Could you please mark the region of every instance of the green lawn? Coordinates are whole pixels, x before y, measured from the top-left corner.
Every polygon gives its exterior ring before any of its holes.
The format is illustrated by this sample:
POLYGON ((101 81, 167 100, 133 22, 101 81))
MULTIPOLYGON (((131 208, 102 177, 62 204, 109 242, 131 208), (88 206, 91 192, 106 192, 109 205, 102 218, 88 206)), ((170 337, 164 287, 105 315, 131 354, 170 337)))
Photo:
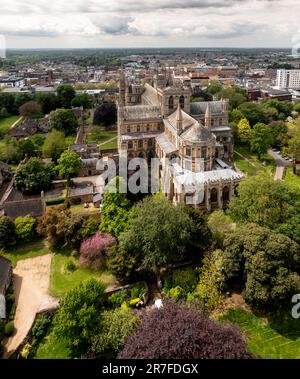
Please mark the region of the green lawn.
POLYGON ((78 267, 78 258, 72 257, 69 251, 62 250, 55 253, 52 259, 51 270, 50 282, 50 286, 49 293, 54 296, 61 296, 78 285, 81 282, 91 278, 99 279, 104 284, 108 286, 115 282, 115 277, 109 272, 105 270, 96 271, 85 268, 78 267), (77 267, 76 271, 71 272, 67 270, 65 266, 67 262, 73 262, 77 267))
POLYGON ((4 256, 12 261, 13 267, 16 267, 17 262, 20 260, 37 257, 37 256, 41 256, 49 253, 50 251, 45 240, 40 240, 35 242, 25 243, 19 244, 13 248, 8 250, 8 252, 4 254, 4 256))
POLYGON ((251 176, 256 175, 260 172, 267 172, 274 175, 275 169, 274 160, 267 154, 262 156, 261 160, 259 160, 256 153, 250 152, 248 148, 244 146, 235 146, 234 161, 238 169, 244 172, 247 176, 251 176), (239 156, 240 153, 243 157, 239 156), (243 158, 244 156, 247 160, 243 158))
POLYGON ((297 175, 294 175, 293 173, 293 169, 292 167, 288 167, 285 174, 284 181, 285 181, 290 184, 296 185, 296 186, 300 187, 300 172, 297 172, 297 175))
POLYGON ((246 332, 248 339, 248 348, 250 352, 263 358, 276 359, 295 359, 300 358, 300 320, 293 319, 289 311, 279 313, 279 312, 273 314, 268 317, 263 318, 239 309, 230 309, 225 315, 220 318, 221 321, 230 321, 239 326, 242 331, 246 332))
POLYGON ((67 349, 66 344, 63 338, 61 338, 57 339, 54 335, 54 334, 50 332, 50 334, 40 343, 35 356, 35 359, 66 359, 70 358, 70 352, 68 348, 67 349))
POLYGON ((113 149, 117 149, 118 145, 117 144, 117 137, 115 140, 111 141, 100 146, 100 150, 106 150, 113 149))
POLYGON ((94 213, 92 214, 96 213, 100 214, 100 209, 94 207, 93 203, 89 203, 89 208, 84 208, 83 204, 73 205, 70 208, 70 209, 73 213, 86 214, 88 215, 94 213))
POLYGON ((21 116, 8 116, 10 117, 0 118, 0 131, 6 133, 11 127, 21 116))
POLYGON ((98 144, 104 143, 112 138, 117 137, 117 132, 116 130, 110 131, 104 129, 106 128, 100 127, 95 127, 94 132, 90 133, 86 135, 86 141, 89 142, 94 142, 98 144))

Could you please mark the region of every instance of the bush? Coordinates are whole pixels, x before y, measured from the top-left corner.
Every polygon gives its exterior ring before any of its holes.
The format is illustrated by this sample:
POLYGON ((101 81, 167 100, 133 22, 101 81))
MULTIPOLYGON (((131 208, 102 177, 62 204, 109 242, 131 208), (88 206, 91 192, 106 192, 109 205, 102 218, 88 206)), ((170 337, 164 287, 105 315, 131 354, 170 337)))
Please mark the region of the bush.
POLYGON ((122 291, 118 291, 110 295, 108 299, 110 303, 111 303, 113 307, 119 307, 123 304, 121 303, 127 302, 129 298, 128 294, 126 290, 120 290, 122 291))
POLYGON ((177 287, 172 288, 168 291, 166 293, 167 296, 173 298, 177 300, 184 297, 184 290, 179 286, 175 286, 177 287))
POLYGON ((135 299, 131 299, 128 304, 129 306, 133 308, 135 307, 137 303, 138 303, 142 300, 139 298, 133 298, 135 299))
POLYGON ((0 218, 0 249, 1 247, 5 248, 9 246, 14 245, 16 242, 16 238, 15 225, 12 219, 6 216, 0 218))
POLYGON ((13 321, 8 322, 5 326, 4 331, 4 335, 7 337, 11 336, 14 332, 14 325, 13 321))
POLYGON ((77 269, 77 268, 74 262, 70 260, 71 261, 66 262, 64 267, 66 271, 73 272, 77 269))
POLYGON ((35 237, 36 219, 29 215, 28 216, 22 217, 17 217, 15 220, 16 233, 19 240, 28 242, 33 240, 35 237))
POLYGON ((106 262, 106 254, 108 249, 115 241, 113 237, 108 233, 101 233, 97 232, 94 236, 88 238, 81 243, 80 252, 80 264, 94 269, 98 269, 103 266, 106 262))
MULTIPOLYGON (((165 294, 171 296, 169 292, 172 288, 174 290, 178 286, 181 290, 181 296, 184 296, 188 294, 186 293, 192 292, 195 288, 197 284, 197 275, 193 269, 191 268, 187 268, 183 269, 178 269, 173 271, 172 274, 168 275, 164 280, 164 290, 165 294)), ((177 296, 173 296, 171 297, 175 297, 177 296)))
POLYGON ((138 283, 130 290, 130 294, 131 298, 142 298, 145 293, 147 292, 147 288, 146 290, 144 283, 138 283))
POLYGON ((41 341, 46 335, 49 328, 51 324, 51 320, 50 316, 46 315, 44 315, 36 319, 36 321, 32 329, 32 336, 38 340, 39 341, 41 341))
POLYGON ((57 197, 59 198, 55 198, 46 200, 46 204, 47 206, 56 205, 63 204, 65 200, 65 198, 63 197, 57 197))
POLYGON ((99 229, 100 221, 99 221, 93 217, 89 217, 84 223, 80 233, 83 239, 90 237, 96 234, 99 229))

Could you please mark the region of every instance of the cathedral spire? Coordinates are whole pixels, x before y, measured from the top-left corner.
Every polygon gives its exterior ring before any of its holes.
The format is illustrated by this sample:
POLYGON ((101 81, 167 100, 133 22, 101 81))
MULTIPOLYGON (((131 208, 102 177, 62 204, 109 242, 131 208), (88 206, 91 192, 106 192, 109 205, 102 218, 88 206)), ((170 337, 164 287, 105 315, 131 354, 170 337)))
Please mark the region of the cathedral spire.
POLYGON ((182 112, 181 107, 179 102, 178 105, 176 113, 176 127, 178 132, 181 133, 182 129, 182 112))
POLYGON ((209 102, 208 102, 205 115, 205 126, 206 128, 210 128, 211 126, 211 117, 212 119, 211 111, 211 107, 209 102))

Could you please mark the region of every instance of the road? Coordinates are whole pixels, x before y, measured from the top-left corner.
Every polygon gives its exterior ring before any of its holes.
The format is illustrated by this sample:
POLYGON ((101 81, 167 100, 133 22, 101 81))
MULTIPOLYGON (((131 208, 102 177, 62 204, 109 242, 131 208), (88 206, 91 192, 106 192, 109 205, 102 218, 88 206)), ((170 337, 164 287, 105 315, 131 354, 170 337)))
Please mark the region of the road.
POLYGON ((276 171, 274 176, 274 180, 282 180, 283 178, 285 168, 292 165, 292 163, 288 161, 281 157, 281 155, 277 154, 277 153, 270 149, 269 148, 268 153, 274 160, 276 165, 276 171))

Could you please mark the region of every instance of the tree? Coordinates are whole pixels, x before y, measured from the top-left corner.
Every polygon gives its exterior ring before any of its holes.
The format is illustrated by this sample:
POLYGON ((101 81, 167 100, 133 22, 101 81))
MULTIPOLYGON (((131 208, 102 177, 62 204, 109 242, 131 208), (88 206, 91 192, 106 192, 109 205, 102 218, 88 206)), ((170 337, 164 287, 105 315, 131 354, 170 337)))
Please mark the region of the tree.
POLYGON ((294 111, 298 112, 299 114, 300 112, 300 102, 298 102, 294 104, 294 111))
POLYGON ((222 258, 222 268, 227 282, 231 284, 237 283, 244 288, 243 297, 247 303, 257 308, 272 308, 285 305, 290 302, 292 295, 299 292, 300 288, 300 250, 299 245, 288 237, 259 226, 255 224, 246 224, 239 228, 231 234, 227 235, 224 241, 224 252, 222 258))
POLYGON ((206 91, 211 95, 214 95, 220 92, 221 90, 222 92, 223 87, 221 83, 217 81, 212 81, 208 86, 206 91))
POLYGON ((261 122, 264 123, 268 122, 268 119, 264 109, 262 105, 258 103, 246 102, 239 105, 238 108, 243 114, 245 118, 249 121, 251 127, 252 127, 256 124, 261 122))
POLYGON ((45 164, 37 158, 32 158, 26 163, 21 165, 17 170, 15 178, 15 182, 17 189, 24 193, 29 194, 36 194, 46 190, 50 189, 52 185, 52 181, 55 175, 55 171, 52 164, 45 164))
POLYGON ((47 135, 46 139, 44 141, 42 148, 43 156, 46 158, 51 158, 56 162, 59 157, 66 146, 65 137, 64 133, 53 129, 47 135))
POLYGON ((25 158, 33 157, 35 154, 35 147, 33 143, 30 139, 25 139, 27 140, 21 140, 19 143, 19 147, 22 153, 22 157, 27 157, 25 158))
POLYGON ((250 138, 251 134, 251 130, 250 125, 247 119, 245 118, 243 118, 239 121, 238 126, 238 137, 242 143, 249 143, 250 138))
POLYGON ((19 112, 21 116, 30 117, 37 116, 42 114, 42 110, 40 104, 37 102, 32 100, 30 101, 25 103, 19 107, 19 112))
POLYGON ((9 116, 9 114, 6 108, 4 107, 3 106, 0 110, 0 118, 2 117, 4 118, 9 116))
POLYGON ((70 186, 71 178, 78 176, 82 167, 82 162, 79 156, 74 151, 70 150, 63 152, 58 160, 58 164, 57 168, 59 172, 60 175, 68 181, 68 186, 70 186))
POLYGON ((251 136, 250 145, 251 151, 256 152, 257 152, 259 160, 260 160, 262 155, 266 153, 268 149, 271 145, 270 131, 267 125, 262 123, 256 123, 251 131, 251 136))
POLYGON ((33 95, 30 94, 26 92, 21 92, 14 95, 14 99, 13 114, 18 114, 18 111, 21 106, 26 103, 33 100, 33 95))
POLYGON ((117 237, 127 228, 129 213, 131 206, 129 201, 121 190, 125 185, 125 183, 123 179, 119 177, 116 177, 110 181, 106 187, 105 192, 102 203, 101 218, 100 230, 106 232, 112 233, 113 235, 117 237))
POLYGON ((221 251, 215 251, 214 253, 210 253, 205 256, 202 262, 202 265, 199 271, 199 281, 194 292, 188 296, 188 300, 196 300, 200 302, 202 306, 211 311, 216 308, 222 305, 224 301, 224 295, 222 294, 223 284, 223 277, 221 263, 221 251))
POLYGON ((23 153, 20 147, 20 144, 15 139, 8 136, 7 136, 3 139, 4 145, 5 146, 1 146, 0 153, 0 160, 4 162, 13 164, 17 164, 21 161, 23 157, 23 153))
POLYGON ((6 248, 15 244, 16 242, 16 236, 15 225, 12 219, 6 216, 4 216, 0 218, 0 248, 6 248))
POLYGON ((122 283, 127 283, 135 279, 137 273, 136 269, 140 264, 139 258, 129 252, 122 250, 119 245, 114 245, 108 249, 107 264, 109 271, 113 273, 118 279, 122 283))
POLYGON ((244 118, 244 116, 240 110, 238 109, 233 109, 229 114, 229 118, 230 122, 235 122, 237 125, 240 121, 240 120, 244 118))
POLYGON ((247 351, 246 342, 237 329, 230 325, 223 325, 213 320, 206 317, 203 311, 183 304, 179 306, 171 302, 166 304, 161 308, 147 312, 138 326, 136 332, 127 338, 123 351, 119 354, 118 358, 125 359, 208 359, 252 358, 247 351))
POLYGON ((120 247, 131 256, 136 257, 137 261, 140 261, 140 268, 144 270, 159 274, 160 268, 168 264, 178 261, 184 257, 187 259, 192 255, 189 248, 191 244, 191 237, 193 229, 193 223, 183 206, 175 206, 161 195, 157 195, 146 198, 134 206, 130 214, 128 229, 120 235, 119 240, 120 247))
POLYGON ((82 93, 75 96, 72 101, 71 104, 73 107, 81 107, 81 105, 84 109, 88 109, 92 108, 93 104, 93 103, 90 96, 86 93, 82 93))
POLYGON ((54 319, 54 334, 59 338, 63 337, 66 341, 68 348, 71 350, 73 357, 80 357, 81 354, 86 354, 89 350, 94 336, 98 334, 101 327, 101 311, 103 307, 104 299, 104 294, 105 286, 94 279, 93 279, 83 282, 66 294, 60 301, 59 308, 54 319))
POLYGON ((93 123, 95 125, 99 125, 110 126, 115 124, 117 119, 117 112, 115 104, 110 102, 105 102, 95 109, 93 123))
POLYGON ((58 95, 57 97, 56 94, 52 93, 38 93, 35 98, 36 100, 40 105, 42 109, 42 113, 44 114, 48 114, 52 111, 53 111, 60 107, 58 95))
POLYGON ((72 100, 74 99, 76 94, 75 90, 72 85, 66 84, 61 84, 63 85, 59 85, 57 89, 57 94, 61 108, 70 108, 72 100))
MULTIPOLYGON (((228 88, 221 91, 218 95, 219 98, 224 98, 229 100, 229 107, 230 109, 234 109, 238 107, 247 101, 247 99, 246 95, 244 91, 238 87, 234 87, 232 88, 228 88)), ((244 117, 247 117, 246 113, 244 117)))
POLYGON ((286 123, 282 121, 274 121, 269 124, 271 143, 272 146, 280 148, 285 145, 287 144, 288 134, 287 136, 288 130, 286 123))
POLYGON ((74 214, 70 211, 64 206, 54 206, 49 208, 48 207, 43 217, 39 221, 37 229, 38 233, 43 236, 46 237, 48 242, 51 247, 60 247, 64 245, 68 245, 69 247, 78 248, 82 239, 80 232, 84 221, 83 217, 79 214, 74 214))
POLYGON ((97 333, 92 340, 92 345, 91 349, 94 353, 99 354, 108 354, 114 358, 122 349, 126 340, 135 330, 139 322, 138 318, 131 309, 126 309, 118 308, 113 311, 104 311, 101 316, 101 327, 97 333))
POLYGON ((36 225, 37 223, 35 218, 29 215, 22 217, 17 217, 15 221, 16 233, 19 240, 28 242, 33 240, 35 238, 36 232, 36 225))
POLYGON ((49 116, 49 120, 48 124, 51 129, 55 129, 62 132, 66 135, 69 135, 75 133, 78 127, 78 121, 73 111, 68 109, 58 109, 56 110, 51 112, 49 116))
POLYGON ((290 130, 289 135, 290 133, 290 138, 288 142, 288 152, 290 153, 293 158, 293 171, 295 175, 296 173, 296 161, 299 160, 300 160, 300 127, 295 127, 294 129, 290 130))
POLYGON ((282 181, 274 181, 273 178, 265 174, 260 174, 254 177, 250 177, 242 181, 238 188, 238 195, 231 200, 228 211, 235 222, 242 223, 256 223, 262 226, 270 228, 274 230, 286 233, 291 238, 300 243, 300 221, 299 217, 300 211, 300 205, 299 203, 300 193, 299 189, 282 181))
POLYGON ((80 251, 80 264, 87 267, 94 269, 98 269, 102 267, 106 264, 107 252, 110 246, 115 245, 115 239, 108 233, 101 233, 97 232, 94 236, 89 237, 81 242, 80 251))

